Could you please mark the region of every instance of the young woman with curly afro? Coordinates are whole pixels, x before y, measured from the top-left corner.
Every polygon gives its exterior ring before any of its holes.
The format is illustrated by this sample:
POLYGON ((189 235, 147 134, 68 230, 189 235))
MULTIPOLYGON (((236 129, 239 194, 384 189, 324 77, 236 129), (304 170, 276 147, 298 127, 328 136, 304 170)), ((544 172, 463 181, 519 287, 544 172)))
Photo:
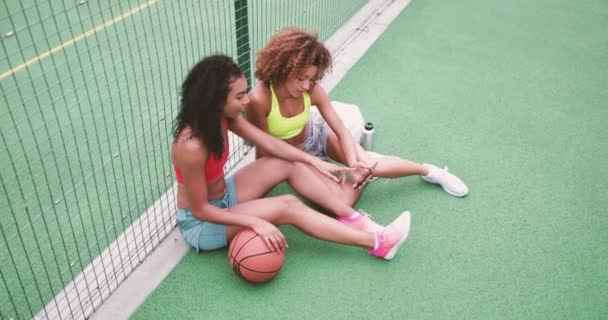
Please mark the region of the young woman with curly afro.
MULTIPOLYGON (((290 27, 282 30, 272 37, 266 46, 258 52, 254 75, 259 80, 249 94, 250 102, 247 111, 247 119, 259 128, 312 155, 326 159, 327 157, 354 169, 351 173, 352 183, 348 187, 353 188, 364 185, 370 179, 364 179, 371 170, 373 176, 391 178, 419 175, 426 181, 440 185, 450 194, 461 197, 468 193, 468 188, 459 178, 443 169, 429 164, 421 164, 394 156, 380 156, 365 151, 354 139, 332 106, 329 96, 319 82, 331 67, 333 61, 329 51, 316 35, 301 29, 290 27), (376 161, 378 166, 371 166, 376 161), (318 109, 311 108, 314 104, 318 109)), ((375 223, 368 217, 355 216, 338 218, 345 223, 357 221, 361 228, 375 227, 375 223)), ((357 197, 349 199, 348 205, 353 205, 360 193, 361 188, 357 188, 357 197)), ((268 150, 263 148, 256 151, 258 157, 267 154, 268 150)))

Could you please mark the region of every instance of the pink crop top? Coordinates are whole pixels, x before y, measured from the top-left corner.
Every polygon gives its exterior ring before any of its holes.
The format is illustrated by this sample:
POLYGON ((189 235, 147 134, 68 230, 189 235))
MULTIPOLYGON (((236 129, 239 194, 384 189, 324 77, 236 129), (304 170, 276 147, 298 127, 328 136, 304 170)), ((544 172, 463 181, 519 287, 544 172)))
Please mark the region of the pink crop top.
MULTIPOLYGON (((225 147, 220 159, 218 161, 214 154, 211 153, 205 165, 205 170, 206 182, 211 182, 219 178, 223 175, 224 171, 224 166, 227 161, 228 156, 229 152, 229 145, 227 137, 227 120, 224 120, 223 127, 224 127, 224 131, 225 147)), ((183 178, 181 172, 178 168, 174 166, 176 177, 178 184, 183 184, 183 178)))

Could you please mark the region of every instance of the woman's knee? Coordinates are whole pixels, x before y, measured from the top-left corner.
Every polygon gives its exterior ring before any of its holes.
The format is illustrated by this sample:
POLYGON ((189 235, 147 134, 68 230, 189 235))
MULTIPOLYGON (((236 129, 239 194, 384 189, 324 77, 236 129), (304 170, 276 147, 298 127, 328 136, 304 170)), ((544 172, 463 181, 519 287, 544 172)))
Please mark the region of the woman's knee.
POLYGON ((294 195, 290 194, 286 194, 279 197, 282 202, 284 209, 283 215, 290 218, 293 218, 303 213, 303 209, 305 208, 305 204, 298 198, 294 195))

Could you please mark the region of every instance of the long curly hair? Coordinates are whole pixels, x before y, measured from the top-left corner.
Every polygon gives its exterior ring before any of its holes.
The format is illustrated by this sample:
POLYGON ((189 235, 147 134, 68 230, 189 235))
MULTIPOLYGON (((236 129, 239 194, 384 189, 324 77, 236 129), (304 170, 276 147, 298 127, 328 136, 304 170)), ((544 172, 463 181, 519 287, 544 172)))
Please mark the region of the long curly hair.
POLYGON ((332 58, 330 52, 318 38, 316 34, 309 33, 302 29, 293 27, 283 29, 271 38, 266 46, 258 52, 257 57, 255 74, 256 78, 268 85, 271 83, 278 84, 282 84, 289 78, 302 74, 308 66, 318 66, 318 71, 317 80, 321 80, 327 70, 331 68, 332 62, 332 58))
POLYGON ((221 118, 230 88, 231 83, 243 75, 239 67, 230 57, 223 55, 214 55, 205 58, 196 64, 189 72, 182 85, 181 94, 181 105, 174 123, 174 138, 177 138, 181 131, 188 126, 192 129, 192 137, 200 138, 218 160, 224 150, 224 140, 221 125, 221 118))

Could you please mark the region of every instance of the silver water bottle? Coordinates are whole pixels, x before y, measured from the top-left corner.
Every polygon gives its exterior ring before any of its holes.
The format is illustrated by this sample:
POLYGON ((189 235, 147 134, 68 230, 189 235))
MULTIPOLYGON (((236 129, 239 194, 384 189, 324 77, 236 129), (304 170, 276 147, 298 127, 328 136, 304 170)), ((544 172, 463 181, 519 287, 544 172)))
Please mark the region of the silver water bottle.
POLYGON ((363 134, 362 134, 360 143, 363 148, 364 149, 368 151, 373 151, 374 131, 374 126, 372 122, 366 122, 364 126, 363 134))

